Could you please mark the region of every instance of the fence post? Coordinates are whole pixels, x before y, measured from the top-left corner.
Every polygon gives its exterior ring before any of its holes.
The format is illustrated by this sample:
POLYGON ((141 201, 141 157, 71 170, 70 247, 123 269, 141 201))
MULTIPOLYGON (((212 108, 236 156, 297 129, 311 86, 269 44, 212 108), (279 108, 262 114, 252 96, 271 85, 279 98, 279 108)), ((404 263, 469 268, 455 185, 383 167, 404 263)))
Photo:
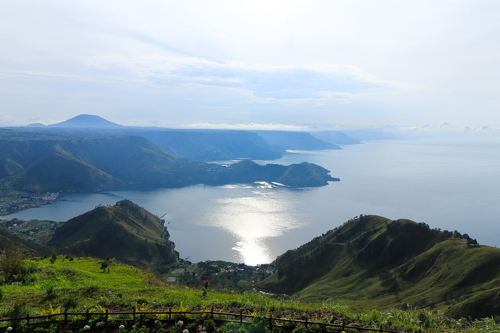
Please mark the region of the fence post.
POLYGON ((214 311, 212 310, 214 310, 212 306, 211 311, 211 318, 213 321, 214 317, 214 311))
POLYGON ((269 321, 269 328, 272 333, 272 324, 273 326, 272 321, 272 314, 270 314, 269 321))
POLYGON ((343 318, 342 323, 342 332, 345 332, 345 321, 343 318))
POLYGON ((307 330, 308 326, 308 319, 306 316, 305 321, 305 327, 307 330))
POLYGON ((133 308, 133 320, 135 323, 136 315, 136 310, 137 309, 133 308))
POLYGON ((89 313, 89 309, 87 309, 86 312, 86 318, 88 322, 90 318, 89 313))
POLYGON ((169 320, 171 320, 171 308, 169 308, 169 320))
POLYGON ((243 315, 243 311, 241 308, 240 310, 240 324, 242 324, 243 318, 242 313, 243 315))
POLYGON ((30 317, 29 319, 30 316, 28 312, 26 317, 27 323, 28 326, 29 324, 29 323, 30 317))
POLYGON ((66 325, 67 322, 67 308, 65 308, 64 317, 64 321, 66 325))
POLYGON ((108 309, 106 309, 106 317, 105 315, 106 322, 107 324, 108 316, 108 309))

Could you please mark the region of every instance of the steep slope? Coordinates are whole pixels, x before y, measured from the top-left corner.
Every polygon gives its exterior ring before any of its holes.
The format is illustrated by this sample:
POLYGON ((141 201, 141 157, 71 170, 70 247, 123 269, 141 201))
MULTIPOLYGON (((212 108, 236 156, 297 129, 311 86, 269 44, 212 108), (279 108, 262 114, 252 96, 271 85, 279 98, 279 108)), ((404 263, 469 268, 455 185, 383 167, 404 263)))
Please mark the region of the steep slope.
POLYGON ((47 248, 24 240, 15 235, 12 234, 6 230, 0 229, 0 253, 6 250, 11 249, 22 249, 27 255, 32 256, 39 256, 49 254, 50 250, 47 248))
POLYGON ((60 127, 81 128, 118 128, 122 126, 107 120, 95 115, 81 114, 65 121, 59 123, 48 125, 50 127, 60 127))
POLYGON ((430 228, 424 223, 417 223, 407 220, 391 220, 376 216, 362 216, 328 232, 295 250, 287 252, 276 259, 277 273, 264 281, 260 287, 274 292, 295 294, 303 301, 320 301, 332 298, 338 299, 357 307, 371 307, 384 308, 399 307, 405 303, 421 308, 423 307, 440 309, 455 317, 466 316, 481 317, 493 315, 500 316, 500 306, 496 305, 496 296, 500 289, 500 250, 486 246, 468 246, 460 234, 430 228), (477 311, 479 304, 489 304, 488 310, 483 306, 477 311))
POLYGON ((321 131, 317 132, 311 132, 312 136, 324 141, 341 146, 344 145, 360 144, 361 142, 353 137, 349 136, 342 132, 338 131, 321 131))
POLYGON ((125 183, 91 165, 80 160, 63 149, 60 144, 56 144, 49 149, 45 154, 29 166, 13 183, 14 188, 32 192, 39 192, 56 191, 76 189, 81 190, 91 190, 99 188, 106 188, 124 185, 125 183))
POLYGON ((179 130, 150 130, 144 131, 131 132, 131 134, 143 136, 163 149, 171 154, 184 157, 198 161, 208 161, 229 160, 245 158, 264 160, 269 160, 276 159, 281 157, 284 149, 271 145, 261 137, 255 133, 244 131, 223 131, 179 130))
POLYGON ((152 265, 156 267, 178 261, 178 254, 174 249, 174 244, 168 240, 168 233, 164 227, 164 221, 140 207, 127 200, 119 201, 115 206, 101 206, 79 216, 69 220, 57 229, 53 237, 49 242, 49 246, 56 246, 60 253, 70 253, 76 255, 83 255, 101 258, 110 257, 126 263, 144 266, 152 265))
POLYGON ((342 149, 336 145, 319 139, 306 132, 273 131, 256 131, 256 133, 267 141, 271 144, 277 145, 285 149, 290 150, 312 150, 335 149, 342 149))

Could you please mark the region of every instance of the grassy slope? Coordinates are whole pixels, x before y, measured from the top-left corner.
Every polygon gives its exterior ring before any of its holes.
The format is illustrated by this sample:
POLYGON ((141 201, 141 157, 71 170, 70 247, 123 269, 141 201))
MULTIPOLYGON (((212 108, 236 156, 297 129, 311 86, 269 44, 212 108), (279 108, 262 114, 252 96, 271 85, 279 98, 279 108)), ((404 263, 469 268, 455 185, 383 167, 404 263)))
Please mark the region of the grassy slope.
POLYGON ((393 221, 375 216, 368 216, 363 223, 358 220, 350 222, 339 229, 322 236, 294 251, 289 251, 278 259, 278 273, 265 280, 261 286, 272 291, 295 293, 301 300, 315 302, 331 299, 341 300, 358 309, 369 307, 381 309, 395 307, 400 307, 404 302, 414 306, 440 309, 455 317, 466 316, 478 317, 491 316, 500 316, 500 306, 496 305, 497 294, 500 290, 500 250, 486 246, 468 247, 463 240, 455 239, 440 241, 440 231, 426 231, 415 223, 407 220, 400 220, 402 227, 397 231, 389 232, 387 227, 393 221), (483 302, 489 306, 480 306, 483 302))
POLYGON ((5 230, 0 229, 0 253, 6 250, 11 249, 21 249, 25 251, 30 256, 47 254, 50 252, 47 248, 22 239, 17 236, 12 234, 5 230))
POLYGON ((115 258, 122 262, 139 265, 145 267, 149 265, 156 266, 175 262, 178 257, 171 242, 162 237, 164 231, 159 218, 127 200, 119 201, 115 206, 101 206, 68 221, 58 228, 48 245, 57 247, 60 253, 71 253, 77 255, 88 255, 100 258, 110 257, 115 258))
POLYGON ((29 312, 31 316, 38 314, 51 312, 50 307, 57 313, 65 302, 71 299, 76 302, 75 310, 84 312, 87 308, 100 313, 104 308, 112 311, 123 310, 128 311, 138 306, 166 311, 170 306, 173 311, 182 309, 195 310, 210 310, 238 313, 240 309, 247 313, 269 316, 302 319, 307 318, 311 321, 327 321, 340 323, 344 320, 347 324, 412 332, 495 332, 500 328, 489 319, 474 322, 473 326, 445 318, 439 312, 394 310, 383 312, 373 310, 364 313, 350 311, 347 307, 334 302, 310 304, 300 303, 295 300, 273 299, 255 292, 237 293, 220 293, 209 291, 207 296, 203 298, 201 289, 185 288, 170 284, 148 272, 129 266, 115 263, 110 266, 110 272, 103 273, 100 268, 99 260, 88 258, 77 258, 71 261, 60 255, 54 263, 50 263, 48 259, 34 261, 38 266, 33 281, 27 285, 5 285, 1 287, 4 296, 0 304, 0 317, 12 309, 14 305, 25 302, 24 313, 29 312), (49 296, 47 290, 54 288, 53 295, 49 296))
MULTIPOLYGON (((200 279, 200 288, 196 289, 185 288, 170 284, 150 273, 137 268, 122 264, 114 263, 110 266, 110 272, 101 272, 100 267, 100 260, 89 258, 77 258, 71 261, 62 256, 58 256, 57 260, 52 264, 48 259, 36 259, 38 267, 35 277, 35 281, 28 285, 22 286, 5 285, 1 287, 4 294, 3 301, 0 306, 0 315, 8 310, 15 304, 26 302, 31 314, 39 313, 51 306, 55 308, 61 305, 69 299, 77 300, 77 309, 89 308, 98 304, 106 308, 113 310, 125 309, 130 310, 137 304, 147 303, 156 309, 178 308, 182 305, 190 309, 208 309, 213 306, 217 309, 224 309, 238 312, 239 308, 267 312, 269 308, 273 308, 277 311, 285 307, 296 310, 315 309, 320 306, 310 307, 306 305, 302 306, 293 301, 273 300, 258 293, 215 293, 210 290, 207 297, 202 297, 201 287, 202 283, 200 279), (49 286, 55 287, 55 297, 48 297, 46 291, 49 286)), ((329 303, 330 311, 330 316, 334 314, 334 309, 346 310, 346 308, 335 304, 329 303)))

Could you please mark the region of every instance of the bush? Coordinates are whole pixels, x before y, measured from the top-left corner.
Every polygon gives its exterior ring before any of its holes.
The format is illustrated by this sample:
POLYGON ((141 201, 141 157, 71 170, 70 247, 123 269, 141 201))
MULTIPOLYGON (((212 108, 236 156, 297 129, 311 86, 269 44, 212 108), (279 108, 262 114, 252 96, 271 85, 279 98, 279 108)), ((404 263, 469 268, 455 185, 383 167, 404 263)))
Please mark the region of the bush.
POLYGON ((207 333, 213 333, 215 330, 215 324, 214 320, 210 319, 206 319, 204 322, 204 324, 206 328, 207 333))
POLYGON ((70 298, 71 299, 68 299, 64 302, 62 306, 67 309, 75 308, 77 307, 77 303, 74 299, 70 298))
POLYGON ((48 285, 46 286, 45 286, 44 290, 47 298, 55 298, 56 296, 56 291, 54 286, 52 285, 48 285))
POLYGON ((14 276, 21 274, 25 272, 25 267, 24 263, 25 255, 23 251, 19 250, 15 251, 13 248, 6 250, 0 254, 0 272, 3 272, 4 282, 8 283, 12 281, 14 276))
POLYGON ((10 310, 5 313, 4 314, 5 317, 12 318, 19 318, 24 317, 26 316, 28 312, 26 309, 26 302, 22 302, 22 303, 15 304, 10 310))
POLYGON ((86 289, 85 293, 88 294, 92 294, 96 293, 99 289, 100 288, 96 285, 91 285, 86 289))

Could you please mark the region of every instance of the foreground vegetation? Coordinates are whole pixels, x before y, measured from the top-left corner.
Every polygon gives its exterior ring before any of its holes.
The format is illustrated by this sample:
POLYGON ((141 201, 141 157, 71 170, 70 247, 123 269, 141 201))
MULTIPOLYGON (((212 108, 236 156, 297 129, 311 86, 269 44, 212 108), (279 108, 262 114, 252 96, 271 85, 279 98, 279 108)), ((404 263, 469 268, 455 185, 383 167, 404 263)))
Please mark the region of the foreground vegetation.
MULTIPOLYGON (((465 319, 455 320, 445 317, 441 311, 433 311, 410 309, 395 309, 384 311, 373 310, 364 312, 354 312, 346 306, 331 301, 320 303, 303 303, 294 298, 284 297, 270 297, 254 291, 242 293, 222 293, 214 292, 205 284, 205 293, 201 288, 190 288, 168 283, 150 272, 107 260, 100 260, 89 258, 73 258, 66 256, 55 256, 22 261, 19 252, 4 252, 0 259, 2 274, 0 292, 0 313, 2 317, 12 318, 38 314, 59 313, 65 310, 103 312, 135 309, 139 312, 146 310, 192 310, 209 310, 239 313, 240 309, 249 314, 309 320, 351 325, 407 331, 440 332, 495 332, 500 330, 499 326, 490 318, 472 321, 465 319)), ((131 326, 123 329, 131 330, 131 326)), ((5 326, 13 324, 9 322, 5 326)))

